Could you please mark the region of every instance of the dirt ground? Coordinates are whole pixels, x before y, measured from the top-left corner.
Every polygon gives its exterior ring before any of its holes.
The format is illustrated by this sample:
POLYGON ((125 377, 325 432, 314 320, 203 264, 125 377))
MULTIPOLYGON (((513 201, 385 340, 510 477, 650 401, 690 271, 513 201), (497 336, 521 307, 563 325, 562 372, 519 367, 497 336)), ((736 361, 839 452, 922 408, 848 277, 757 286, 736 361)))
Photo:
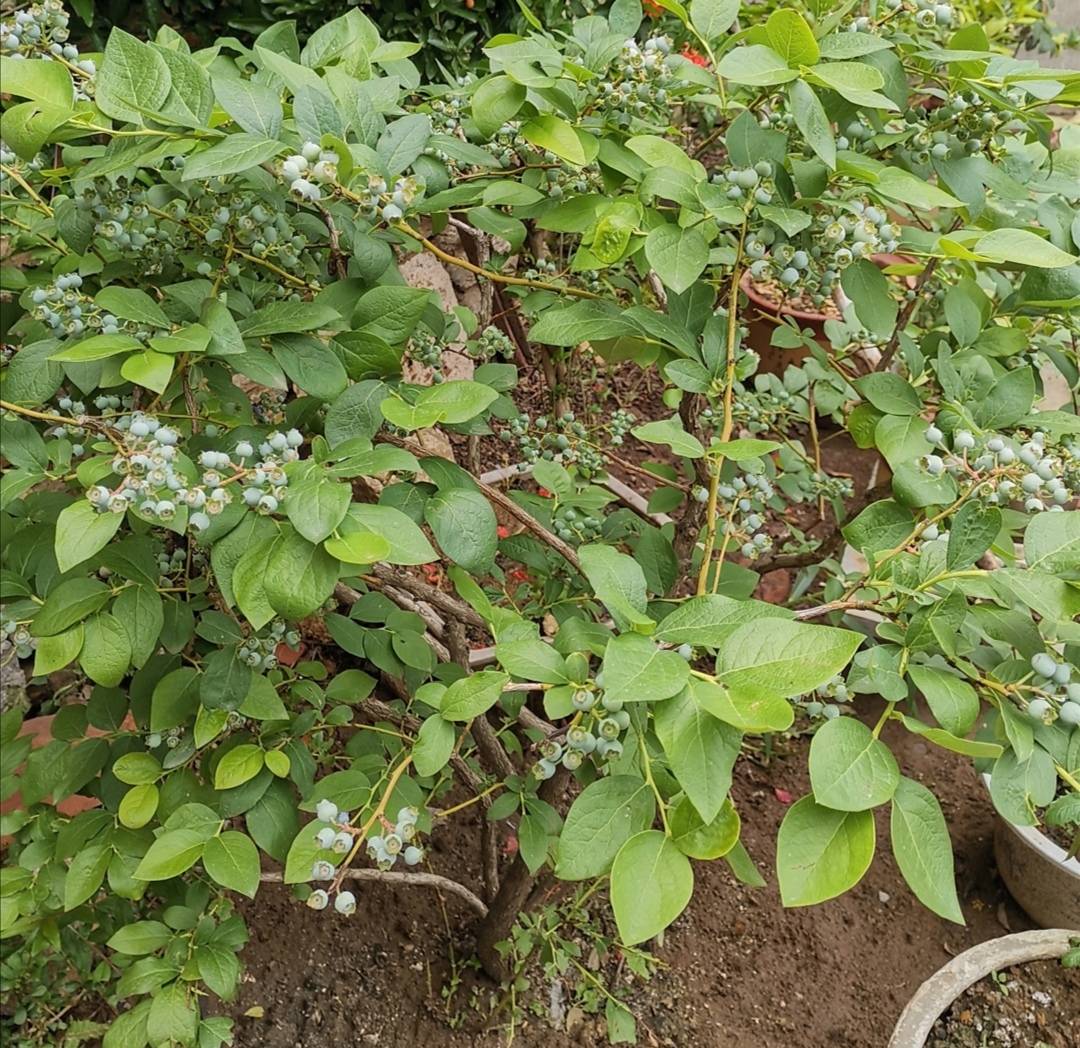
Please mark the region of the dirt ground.
MULTIPOLYGON (((743 821, 743 840, 769 884, 758 891, 738 884, 722 862, 695 863, 696 888, 693 900, 655 952, 663 964, 649 982, 620 980, 616 988, 636 1013, 640 1044, 691 1048, 753 1045, 757 1048, 884 1048, 898 1014, 917 986, 949 958, 980 941, 1031 926, 1007 896, 992 865, 992 808, 968 761, 935 749, 891 723, 886 730, 903 770, 938 793, 952 834, 966 928, 947 923, 919 905, 904 884, 889 851, 887 812, 878 813, 878 854, 862 883, 841 898, 811 909, 785 911, 780 905, 772 865, 775 833, 788 803, 807 792, 804 738, 767 764, 743 761, 732 792, 743 821)), ((448 1007, 442 993, 450 974, 448 956, 467 956, 471 915, 455 898, 440 901, 428 891, 363 886, 358 913, 349 921, 306 909, 279 886, 267 884, 247 913, 253 938, 242 956, 248 970, 233 1014, 240 1016, 236 1044, 242 1048, 307 1048, 316 1044, 494 1048, 507 1042, 505 1031, 484 1028, 483 1014, 469 1006, 470 999, 488 1001, 492 987, 470 971, 448 1007), (264 1009, 261 1018, 241 1017, 251 1008, 264 1009)), ((605 1044, 602 1019, 575 1012, 569 1034, 533 1016, 518 1025, 513 1043, 523 1048, 605 1044)), ((435 843, 433 868, 477 885, 480 877, 471 854, 458 849, 467 834, 462 830, 456 841, 435 843)), ((874 718, 876 702, 867 701, 862 716, 874 718)))

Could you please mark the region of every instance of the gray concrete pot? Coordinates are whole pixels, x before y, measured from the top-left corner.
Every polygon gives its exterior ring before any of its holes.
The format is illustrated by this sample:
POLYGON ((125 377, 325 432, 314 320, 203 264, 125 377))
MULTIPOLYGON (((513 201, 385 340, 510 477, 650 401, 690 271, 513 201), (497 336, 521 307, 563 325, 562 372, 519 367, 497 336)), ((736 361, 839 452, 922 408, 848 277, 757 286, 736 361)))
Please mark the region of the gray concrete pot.
POLYGON ((1015 826, 997 815, 995 820, 994 853, 998 870, 1011 895, 1034 922, 1045 928, 1080 928, 1080 860, 1067 857, 1067 852, 1036 827, 1015 826))
POLYGON ((949 962, 921 985, 900 1016, 887 1048, 922 1048, 935 1022, 965 990, 992 972, 1029 962, 1059 958, 1068 950, 1070 937, 1080 937, 1080 929, 1071 930, 1058 928, 1017 933, 984 942, 964 952, 949 962))

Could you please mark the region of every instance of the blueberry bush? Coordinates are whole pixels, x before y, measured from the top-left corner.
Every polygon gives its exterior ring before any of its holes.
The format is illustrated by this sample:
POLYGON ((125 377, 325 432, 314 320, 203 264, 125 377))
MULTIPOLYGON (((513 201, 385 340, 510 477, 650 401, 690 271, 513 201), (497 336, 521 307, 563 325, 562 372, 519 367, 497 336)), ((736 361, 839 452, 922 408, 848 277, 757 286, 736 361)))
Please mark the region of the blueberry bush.
MULTIPOLYGON (((475 915, 478 957, 502 978, 515 921, 554 882, 606 883, 620 944, 645 944, 678 918, 694 892, 694 863, 722 860, 750 884, 774 861, 784 904, 808 907, 852 888, 874 859, 874 809, 889 808, 892 852, 913 893, 942 918, 961 922, 948 829, 934 793, 901 772, 881 733, 887 722, 978 763, 997 811, 1015 824, 1076 827, 1080 802, 1080 422, 1078 415, 1080 129, 1054 120, 1080 97, 1080 75, 1003 55, 979 22, 926 0, 786 7, 762 17, 736 0, 658 0, 655 22, 627 0, 558 32, 495 36, 478 73, 447 85, 422 78, 416 43, 388 40, 355 8, 299 41, 292 22, 195 51, 169 28, 147 42, 114 28, 102 54, 79 49, 57 0, 6 17, 2 28, 3 460, 3 658, 43 687, 52 737, 34 749, 18 705, 2 713, 5 857, 0 892, 4 988, 75 967, 112 1020, 92 1025, 107 1048, 229 1043, 231 1023, 204 996, 233 997, 247 928, 233 901, 276 879, 328 920, 345 920, 373 880, 451 892, 475 915), (748 855, 729 790, 743 748, 787 732, 811 732, 808 793, 788 809, 773 857, 748 855), (429 868, 428 844, 479 811, 483 888, 429 868), (473 306, 451 308, 400 273, 419 254, 475 281, 473 306), (662 399, 580 404, 580 376, 635 373, 663 382, 662 399), (822 444, 844 435, 877 462, 869 487, 822 466, 822 444), (785 602, 753 599, 760 574, 781 567, 796 577, 785 602), (786 366, 762 371, 749 332, 762 323, 786 366), (886 700, 875 725, 853 715, 866 695, 886 700), (73 815, 56 807, 75 794, 96 802, 73 815), (764 319, 748 293, 777 305, 764 319)), ((629 1013, 607 1001, 612 1029, 625 1037, 629 1013)))

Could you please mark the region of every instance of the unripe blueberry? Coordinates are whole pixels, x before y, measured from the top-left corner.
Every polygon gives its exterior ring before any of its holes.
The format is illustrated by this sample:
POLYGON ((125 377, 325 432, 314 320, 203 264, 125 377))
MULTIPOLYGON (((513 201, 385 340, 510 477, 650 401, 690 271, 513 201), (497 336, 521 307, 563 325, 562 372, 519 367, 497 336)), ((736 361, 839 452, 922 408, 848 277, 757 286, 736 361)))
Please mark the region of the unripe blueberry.
POLYGON ((940 429, 933 425, 929 426, 924 435, 926 440, 932 444, 937 445, 943 441, 944 435, 940 429))
POLYGON ((313 864, 312 871, 312 879, 317 880, 331 880, 334 875, 334 867, 332 863, 326 860, 318 860, 313 864))
POLYGON ((964 430, 959 430, 954 435, 953 442, 955 448, 962 450, 969 450, 975 447, 975 440, 970 431, 964 430))
POLYGON ((555 764, 542 757, 534 766, 533 773, 536 777, 542 780, 546 780, 551 778, 555 774, 556 768, 555 764))
POLYGON ((923 530, 922 537, 931 541, 938 538, 940 533, 937 524, 931 524, 923 530))
POLYGON ((1080 683, 1069 683, 1066 688, 1066 695, 1069 702, 1080 703, 1080 683))
POLYGON ((317 803, 316 810, 316 815, 319 821, 327 823, 333 823, 338 815, 339 811, 338 806, 328 799, 322 799, 317 803))
POLYGON ((1051 707, 1048 700, 1041 698, 1035 698, 1029 702, 1027 709, 1027 714, 1032 720, 1043 721, 1051 707))
POLYGON ((327 892, 322 889, 316 889, 310 893, 305 904, 314 910, 322 910, 326 908, 329 902, 329 897, 327 892))
POLYGON ((407 865, 414 866, 423 861, 424 855, 423 849, 415 845, 411 845, 404 850, 403 855, 403 859, 407 865))
POLYGON ((352 839, 351 835, 345 832, 338 832, 333 837, 331 845, 331 850, 338 854, 344 854, 348 852, 352 845, 352 839))
POLYGON ((945 466, 944 462, 939 456, 931 454, 926 457, 926 471, 932 475, 940 475, 944 470, 945 466))
POLYGON ((335 836, 335 832, 330 826, 324 826, 316 835, 316 839, 320 847, 325 850, 330 849, 334 841, 335 836))
POLYGON ((840 709, 837 705, 831 704, 826 704, 823 708, 822 713, 825 718, 830 720, 839 717, 841 713, 840 709))
POLYGON ((1054 675, 1057 664, 1053 657, 1045 652, 1040 652, 1032 656, 1030 664, 1034 672, 1040 676, 1046 678, 1050 678, 1054 675))
POLYGON ((356 900, 354 894, 349 891, 342 891, 337 894, 334 901, 334 907, 337 912, 346 916, 352 915, 356 909, 356 900))
POLYGON ((1063 725, 1070 726, 1080 725, 1080 703, 1070 701, 1062 704, 1058 713, 1058 718, 1063 725))
POLYGON ((692 660, 694 653, 693 647, 689 644, 684 643, 677 648, 677 654, 684 659, 688 661, 692 660))
POLYGON ((1070 665, 1064 662, 1057 665, 1053 673, 1053 679, 1056 684, 1064 686, 1070 682, 1072 674, 1072 670, 1070 665))

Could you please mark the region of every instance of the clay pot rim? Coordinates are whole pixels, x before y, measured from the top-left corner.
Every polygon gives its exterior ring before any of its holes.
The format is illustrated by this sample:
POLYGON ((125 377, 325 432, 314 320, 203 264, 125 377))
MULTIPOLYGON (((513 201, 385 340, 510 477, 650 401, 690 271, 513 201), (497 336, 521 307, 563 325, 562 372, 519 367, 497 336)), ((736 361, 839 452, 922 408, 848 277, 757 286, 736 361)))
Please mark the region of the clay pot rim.
POLYGON ((1080 935, 1080 930, 1058 929, 1037 930, 1006 935, 980 943, 955 957, 939 969, 918 987, 901 1014, 887 1048, 924 1048, 926 1039, 937 1020, 967 989, 992 972, 1017 965, 1060 958, 1069 948, 1069 940, 1080 935))
MULTIPOLYGON (((790 317, 799 321, 821 325, 831 318, 828 314, 800 309, 778 304, 764 295, 758 288, 747 268, 740 277, 740 288, 750 301, 763 314, 779 317, 790 317)), ((891 265, 912 263, 917 261, 910 256, 888 253, 881 253, 870 256, 870 260, 883 269, 891 265)))

